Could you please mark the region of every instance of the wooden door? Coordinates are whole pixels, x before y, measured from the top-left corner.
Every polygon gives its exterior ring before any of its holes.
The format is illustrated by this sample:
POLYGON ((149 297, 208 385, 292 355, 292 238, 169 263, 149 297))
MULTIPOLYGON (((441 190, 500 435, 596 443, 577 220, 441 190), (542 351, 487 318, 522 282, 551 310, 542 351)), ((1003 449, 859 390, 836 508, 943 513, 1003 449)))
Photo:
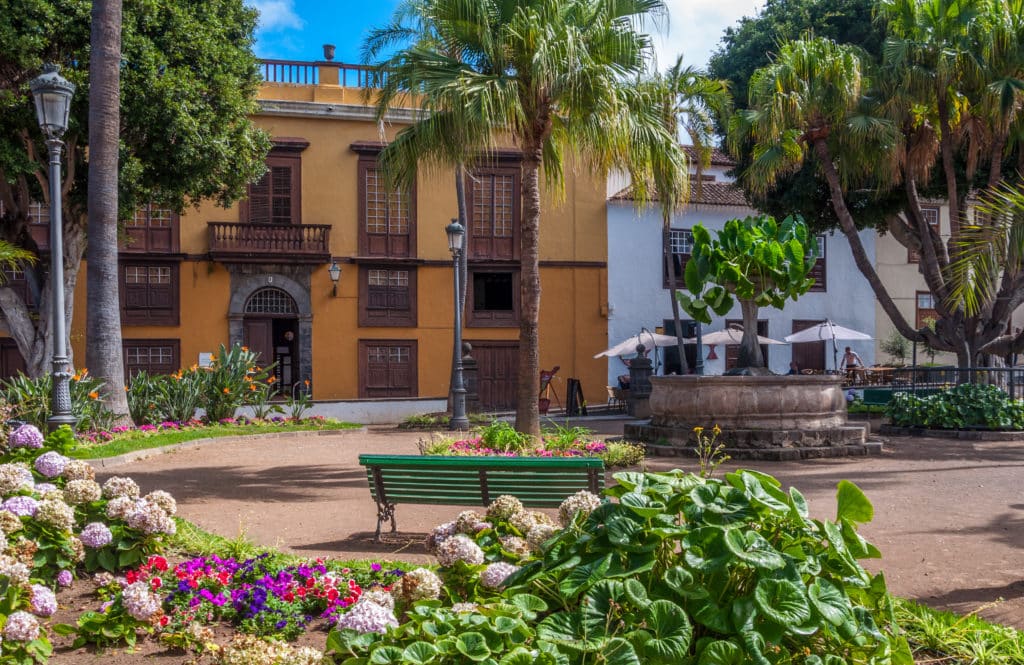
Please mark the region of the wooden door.
POLYGON ((26 369, 24 360, 13 339, 8 338, 0 339, 0 379, 7 379, 15 376, 20 372, 24 373, 26 369))
POLYGON ((489 411, 504 410, 512 410, 516 408, 518 368, 518 342, 511 342, 470 341, 473 347, 472 356, 477 362, 478 373, 477 378, 478 392, 482 408, 489 411))
MULTIPOLYGON (((728 370, 737 367, 740 346, 739 344, 731 345, 725 345, 725 369, 728 370)), ((768 320, 758 320, 757 325, 757 335, 764 337, 768 337, 768 320)), ((760 345, 765 367, 769 367, 769 345, 760 345)), ((742 327, 742 319, 726 320, 726 327, 733 326, 738 326, 742 327)))
MULTIPOLYGON (((796 362, 800 370, 810 369, 824 371, 826 367, 825 361, 826 353, 826 341, 813 342, 792 344, 792 360, 796 362)), ((792 320, 792 332, 796 333, 821 323, 824 320, 792 320)))
POLYGON ((243 343, 251 351, 259 354, 258 362, 261 366, 270 364, 273 360, 272 326, 273 320, 269 318, 252 318, 246 317, 243 324, 243 343))

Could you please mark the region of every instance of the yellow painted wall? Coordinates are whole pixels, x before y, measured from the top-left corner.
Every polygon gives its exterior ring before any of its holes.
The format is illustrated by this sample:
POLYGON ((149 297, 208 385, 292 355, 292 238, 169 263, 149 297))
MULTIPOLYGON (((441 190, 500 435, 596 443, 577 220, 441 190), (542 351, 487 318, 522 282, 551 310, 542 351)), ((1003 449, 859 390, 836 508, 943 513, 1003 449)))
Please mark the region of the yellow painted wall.
MULTIPOLYGON (((358 323, 358 266, 344 260, 357 254, 357 168, 359 156, 348 148, 355 141, 382 141, 377 125, 369 120, 261 115, 254 120, 273 137, 299 137, 311 143, 301 156, 302 224, 331 224, 331 252, 343 267, 337 297, 333 297, 326 265, 317 266, 311 277, 313 373, 314 396, 318 399, 355 399, 358 395, 357 345, 360 339, 413 339, 417 340, 419 396, 435 397, 446 395, 452 343, 452 271, 444 228, 457 213, 452 172, 421 173, 416 195, 417 257, 432 263, 417 267, 418 327, 359 328, 358 323)), ((561 365, 560 378, 578 377, 589 402, 604 403, 605 365, 592 358, 606 343, 606 222, 604 181, 568 165, 564 197, 545 194, 542 213, 541 260, 560 264, 542 267, 541 368, 561 365), (566 266, 566 262, 587 262, 566 266)), ((174 327, 124 327, 124 338, 178 338, 181 342, 181 361, 185 367, 196 362, 200 352, 213 351, 228 340, 229 273, 223 265, 206 260, 208 221, 239 222, 239 206, 225 210, 205 201, 200 206, 185 211, 180 220, 181 251, 189 257, 180 264, 181 325, 174 327)), ((362 106, 362 91, 335 87, 268 84, 260 91, 263 99, 362 106)), ((73 345, 78 358, 84 358, 85 273, 83 268, 76 295, 73 345)), ((465 328, 464 337, 471 340, 518 340, 518 328, 465 328)), ((391 138, 401 127, 389 124, 385 138, 391 138)))

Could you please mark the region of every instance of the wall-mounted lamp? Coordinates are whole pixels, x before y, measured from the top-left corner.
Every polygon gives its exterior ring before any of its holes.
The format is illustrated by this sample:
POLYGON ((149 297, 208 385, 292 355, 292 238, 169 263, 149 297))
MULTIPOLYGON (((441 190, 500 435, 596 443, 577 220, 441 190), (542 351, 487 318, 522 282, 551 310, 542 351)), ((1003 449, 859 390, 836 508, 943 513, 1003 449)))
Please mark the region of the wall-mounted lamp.
POLYGON ((341 268, 337 262, 333 260, 328 270, 329 275, 332 282, 332 297, 337 297, 337 287, 341 274, 341 268))

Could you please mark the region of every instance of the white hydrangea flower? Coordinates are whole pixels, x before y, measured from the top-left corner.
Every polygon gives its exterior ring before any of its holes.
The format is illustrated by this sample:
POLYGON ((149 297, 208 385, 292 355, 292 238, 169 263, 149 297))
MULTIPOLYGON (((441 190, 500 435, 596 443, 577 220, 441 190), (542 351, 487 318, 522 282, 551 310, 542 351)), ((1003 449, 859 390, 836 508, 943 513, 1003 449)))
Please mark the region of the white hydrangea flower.
POLYGON ((63 476, 66 481, 79 480, 95 480, 95 468, 90 464, 83 460, 73 460, 67 463, 63 471, 63 476))
POLYGON ((512 516, 525 511, 525 508, 519 499, 510 495, 501 495, 487 508, 487 518, 494 521, 509 520, 512 516))
POLYGON ((150 592, 149 582, 141 581, 127 585, 122 591, 122 602, 127 612, 134 618, 140 621, 147 621, 161 608, 160 598, 150 592))
POLYGON ((15 463, 0 464, 0 495, 6 496, 22 490, 31 490, 34 486, 34 480, 32 472, 26 464, 19 462, 15 463))
POLYGON ((504 562, 495 562, 488 565, 480 574, 480 581, 483 586, 493 589, 497 589, 501 588, 508 577, 519 570, 519 566, 504 562))
POLYGON ((117 497, 108 502, 106 508, 106 514, 108 518, 124 520, 135 508, 136 501, 129 497, 117 497))
POLYGON ((174 516, 177 512, 177 506, 176 501, 170 493, 162 490, 156 490, 146 495, 143 499, 152 503, 160 507, 169 516, 174 516))
POLYGON ((61 500, 53 499, 46 499, 40 503, 34 519, 64 531, 70 531, 74 527, 75 521, 74 510, 61 500))
POLYGON ((564 500, 559 508, 559 518, 562 526, 568 526, 579 511, 586 515, 601 505, 601 498, 585 489, 580 491, 564 500))
POLYGON ((436 554, 437 547, 445 540, 449 538, 456 533, 455 522, 447 522, 436 527, 428 535, 425 541, 426 549, 432 554, 436 554))
POLYGON ((339 618, 336 626, 340 629, 351 629, 361 633, 386 633, 389 627, 398 627, 398 621, 393 611, 387 608, 372 602, 357 603, 339 618))
POLYGON ((534 552, 541 552, 543 544, 557 534, 557 528, 551 525, 536 525, 527 533, 527 541, 529 545, 534 552))
POLYGON ((102 493, 100 485, 92 480, 81 479, 77 480, 69 481, 64 488, 64 494, 66 501, 72 505, 77 505, 94 502, 100 500, 102 493))
POLYGON ((38 620, 35 616, 28 612, 22 611, 16 611, 9 615, 3 629, 3 636, 5 640, 24 642, 30 642, 38 638, 40 634, 40 628, 38 620))
POLYGON ((146 500, 137 500, 134 509, 126 516, 126 521, 131 528, 139 530, 146 534, 152 534, 161 533, 173 535, 176 531, 176 525, 167 513, 158 505, 146 500))
POLYGON ((443 542, 438 546, 436 555, 442 566, 447 567, 454 565, 458 560, 470 565, 478 565, 484 563, 484 554, 482 550, 473 540, 462 534, 457 534, 443 542))
POLYGON ((373 588, 363 591, 356 603, 372 602, 392 610, 394 609, 394 596, 388 592, 378 588, 373 588))
POLYGON ((102 489, 103 496, 109 499, 113 499, 119 497, 128 497, 136 500, 140 495, 140 491, 136 482, 128 477, 115 476, 110 478, 103 484, 102 489))
POLYGON ((483 521, 483 517, 473 510, 467 510, 459 513, 455 521, 455 529, 457 533, 471 534, 477 532, 476 525, 483 521))
POLYGON ((431 600, 439 598, 442 590, 442 580, 432 571, 425 568, 417 568, 406 573, 392 586, 392 595, 408 603, 420 600, 431 600))
POLYGON ((503 549, 521 558, 525 558, 531 554, 531 547, 526 539, 516 536, 502 536, 499 540, 503 549))

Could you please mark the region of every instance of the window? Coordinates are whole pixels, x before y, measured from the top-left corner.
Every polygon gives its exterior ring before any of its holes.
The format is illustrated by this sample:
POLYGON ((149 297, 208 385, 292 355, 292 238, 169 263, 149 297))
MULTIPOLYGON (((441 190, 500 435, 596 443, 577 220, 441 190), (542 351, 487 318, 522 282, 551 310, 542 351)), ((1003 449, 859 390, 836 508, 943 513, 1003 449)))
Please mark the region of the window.
MULTIPOLYGON (((693 249, 693 235, 691 229, 670 229, 668 239, 672 259, 675 263, 677 288, 682 288, 685 268, 693 249)), ((663 288, 669 288, 669 266, 663 259, 663 288)))
POLYGON ((28 276, 22 268, 8 268, 3 270, 4 280, 0 282, 0 286, 10 288, 23 300, 30 311, 38 311, 38 305, 32 289, 29 282, 28 276))
POLYGON ((362 157, 359 161, 359 212, 360 218, 359 235, 360 253, 365 256, 388 257, 406 257, 415 256, 415 190, 389 191, 385 187, 383 174, 376 166, 376 158, 362 157))
POLYGON ((122 319, 123 325, 179 325, 179 264, 127 264, 121 266, 122 319))
POLYGON ((916 327, 919 329, 927 324, 925 320, 930 319, 936 320, 940 318, 935 306, 935 298, 932 293, 924 291, 918 291, 916 294, 916 327))
POLYGON ((417 342, 412 340, 360 340, 358 345, 359 361, 359 398, 382 398, 413 397, 418 394, 417 377, 417 342))
POLYGON ((518 167, 475 169, 467 178, 468 207, 469 211, 468 248, 468 259, 499 259, 514 260, 519 258, 519 236, 521 193, 521 173, 518 167))
MULTIPOLYGON (((939 223, 939 208, 934 206, 921 206, 921 212, 924 219, 931 227, 938 231, 939 223)), ((920 255, 918 251, 908 248, 908 263, 918 263, 920 260, 920 255)))
POLYGON ((817 252, 818 258, 808 274, 815 280, 814 285, 810 287, 809 292, 825 292, 827 288, 826 251, 826 236, 822 234, 817 236, 817 252))
POLYGON ((176 339, 127 339, 123 341, 125 374, 128 380, 142 370, 150 374, 170 374, 176 372, 180 367, 180 341, 176 339))
POLYGON ((301 162, 298 154, 287 154, 273 149, 267 159, 267 173, 257 182, 249 185, 248 196, 242 208, 242 220, 252 224, 301 224, 301 185, 300 180, 301 162))
POLYGON ((416 326, 416 268, 391 268, 384 266, 360 267, 360 293, 359 326, 416 326))
POLYGON ((518 325, 519 317, 519 272, 499 271, 469 270, 467 296, 468 314, 467 326, 494 327, 505 327, 518 325))
POLYGON ((16 376, 19 372, 24 373, 26 369, 25 363, 15 341, 11 338, 0 338, 0 379, 8 379, 16 376))
POLYGON ((121 247, 121 251, 132 253, 167 253, 179 251, 179 234, 178 217, 172 209, 160 207, 156 204, 147 204, 136 211, 132 218, 127 222, 126 231, 127 238, 121 247))
POLYGON ((252 294, 246 303, 244 310, 246 314, 268 314, 293 315, 298 313, 298 308, 293 298, 283 290, 272 287, 268 287, 259 290, 252 294))

